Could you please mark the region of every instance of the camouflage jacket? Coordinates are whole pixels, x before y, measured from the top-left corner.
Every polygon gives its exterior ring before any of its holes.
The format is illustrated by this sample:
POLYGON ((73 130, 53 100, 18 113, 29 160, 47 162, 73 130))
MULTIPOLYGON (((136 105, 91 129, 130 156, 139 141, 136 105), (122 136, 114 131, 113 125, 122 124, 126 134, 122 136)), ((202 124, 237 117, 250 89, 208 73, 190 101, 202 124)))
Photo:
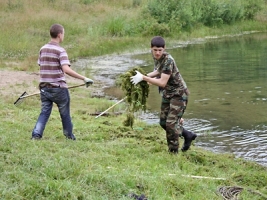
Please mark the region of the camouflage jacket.
POLYGON ((187 87, 187 86, 179 71, 175 62, 175 61, 171 55, 165 52, 164 52, 162 56, 159 60, 154 59, 154 67, 161 75, 162 73, 170 75, 170 77, 165 87, 166 88, 162 88, 163 96, 165 98, 170 98, 178 95, 183 97, 184 91, 187 87))

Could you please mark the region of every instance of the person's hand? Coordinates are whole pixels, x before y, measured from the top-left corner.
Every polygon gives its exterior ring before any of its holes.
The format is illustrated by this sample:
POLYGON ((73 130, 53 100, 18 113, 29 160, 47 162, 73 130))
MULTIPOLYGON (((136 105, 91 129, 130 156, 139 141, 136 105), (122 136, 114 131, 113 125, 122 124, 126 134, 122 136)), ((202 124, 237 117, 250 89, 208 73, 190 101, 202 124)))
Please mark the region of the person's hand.
POLYGON ((189 89, 186 88, 184 91, 187 96, 189 96, 190 93, 189 89))
POLYGON ((143 74, 142 74, 138 71, 136 69, 135 73, 136 71, 136 75, 131 77, 130 77, 132 84, 136 85, 137 84, 143 80, 143 74))
POLYGON ((184 120, 182 117, 179 122, 181 126, 182 124, 183 126, 184 120))
POLYGON ((87 88, 88 86, 93 84, 94 82, 94 81, 88 78, 84 78, 84 81, 87 88))

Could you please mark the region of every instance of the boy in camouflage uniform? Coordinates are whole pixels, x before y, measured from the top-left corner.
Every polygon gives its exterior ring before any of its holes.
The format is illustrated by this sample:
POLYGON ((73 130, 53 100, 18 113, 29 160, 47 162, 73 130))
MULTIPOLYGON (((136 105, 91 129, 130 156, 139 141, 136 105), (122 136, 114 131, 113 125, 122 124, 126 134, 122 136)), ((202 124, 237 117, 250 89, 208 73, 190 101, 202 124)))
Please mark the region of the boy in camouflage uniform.
MULTIPOLYGON (((136 85, 138 83, 142 81, 146 81, 151 84, 159 86, 162 90, 162 98, 160 120, 160 125, 166 132, 167 143, 169 152, 178 153, 179 145, 179 135, 182 135, 182 128, 180 124, 180 119, 181 119, 187 104, 187 98, 189 94, 189 91, 186 84, 181 75, 172 56, 165 51, 165 43, 164 39, 160 36, 155 36, 151 41, 151 50, 153 57, 154 61, 155 71, 148 73, 146 77, 138 71, 136 71, 136 75, 131 77, 131 82, 136 85)), ((185 136, 184 134, 185 142, 183 146, 182 151, 188 150, 190 146, 192 141, 196 138, 196 134, 189 132, 188 131, 185 136)))

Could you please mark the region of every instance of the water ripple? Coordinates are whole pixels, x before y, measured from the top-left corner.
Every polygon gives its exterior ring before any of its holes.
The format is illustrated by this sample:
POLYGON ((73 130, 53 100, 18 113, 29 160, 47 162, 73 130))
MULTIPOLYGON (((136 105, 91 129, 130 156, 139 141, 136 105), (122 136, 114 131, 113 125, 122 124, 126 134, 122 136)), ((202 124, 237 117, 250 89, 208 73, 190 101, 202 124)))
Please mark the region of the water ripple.
POLYGON ((267 166, 267 126, 263 125, 261 126, 257 126, 250 130, 243 130, 238 127, 233 127, 230 131, 225 130, 221 131, 216 127, 212 125, 212 122, 205 120, 191 119, 186 122, 185 127, 189 130, 196 132, 200 137, 197 138, 195 144, 196 145, 215 152, 222 153, 233 153, 237 157, 246 159, 252 161, 254 161, 264 166, 267 166))

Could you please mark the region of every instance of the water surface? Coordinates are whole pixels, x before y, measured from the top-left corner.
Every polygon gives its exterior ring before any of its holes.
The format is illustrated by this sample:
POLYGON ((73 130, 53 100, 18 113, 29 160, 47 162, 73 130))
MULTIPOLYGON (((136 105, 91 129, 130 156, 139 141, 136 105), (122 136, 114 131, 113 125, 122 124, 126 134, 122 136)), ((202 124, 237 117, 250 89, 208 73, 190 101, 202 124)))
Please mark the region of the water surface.
MULTIPOLYGON (((184 115, 186 122, 185 127, 194 131, 200 135, 208 131, 208 136, 197 138, 196 145, 220 152, 228 152, 233 153, 239 157, 242 157, 256 161, 267 166, 267 133, 266 129, 267 121, 267 53, 267 36, 266 32, 235 37, 228 37, 206 41, 196 44, 190 44, 180 48, 170 49, 167 50, 176 60, 177 65, 191 92, 188 107, 184 115)), ((159 112, 160 99, 156 87, 153 87, 149 99, 149 108, 153 111, 159 112)), ((134 57, 144 60, 147 65, 143 68, 149 73, 153 68, 151 54, 143 54, 134 57)))
MULTIPOLYGON (((184 115, 186 128, 195 132, 200 136, 195 140, 195 145, 217 152, 226 152, 235 154, 236 156, 255 161, 267 167, 267 116, 266 112, 267 108, 267 58, 266 54, 267 48, 267 33, 256 33, 254 34, 243 35, 232 37, 227 37, 205 40, 199 40, 195 43, 189 42, 190 43, 183 42, 175 48, 167 50, 175 59, 179 69, 191 92, 188 107, 184 115)), ((91 68, 94 75, 94 79, 102 82, 105 86, 105 91, 107 95, 116 96, 119 100, 124 96, 118 88, 114 87, 114 83, 117 77, 132 67, 139 66, 143 67, 147 73, 153 70, 153 61, 149 52, 149 42, 148 49, 146 53, 104 56, 91 59, 81 59, 74 63, 74 67, 87 68, 91 68)), ((157 87, 152 86, 150 92, 148 103, 149 114, 142 118, 149 123, 158 123, 158 115, 161 99, 157 87)))

